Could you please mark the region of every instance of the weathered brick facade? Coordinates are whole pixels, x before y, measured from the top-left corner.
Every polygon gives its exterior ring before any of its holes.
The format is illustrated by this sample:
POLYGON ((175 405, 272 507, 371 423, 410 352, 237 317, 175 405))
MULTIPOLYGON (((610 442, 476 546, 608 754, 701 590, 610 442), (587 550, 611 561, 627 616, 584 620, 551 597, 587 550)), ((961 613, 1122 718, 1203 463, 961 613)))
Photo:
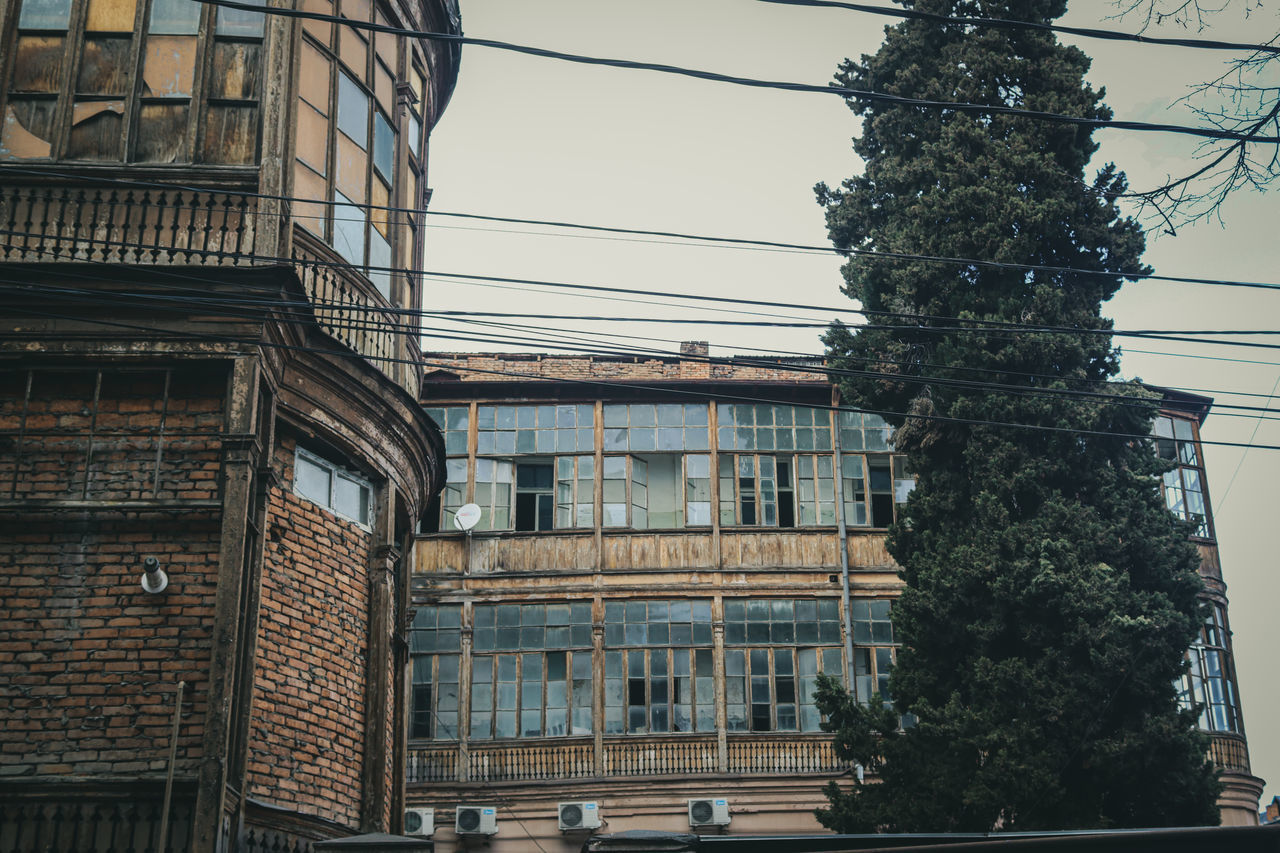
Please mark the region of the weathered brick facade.
POLYGON ((371 533, 292 493, 294 441, 281 441, 273 460, 282 485, 271 487, 268 500, 269 532, 264 564, 249 772, 250 797, 344 824, 358 823, 361 800, 361 775, 364 758, 365 692, 369 623, 368 571, 371 533))

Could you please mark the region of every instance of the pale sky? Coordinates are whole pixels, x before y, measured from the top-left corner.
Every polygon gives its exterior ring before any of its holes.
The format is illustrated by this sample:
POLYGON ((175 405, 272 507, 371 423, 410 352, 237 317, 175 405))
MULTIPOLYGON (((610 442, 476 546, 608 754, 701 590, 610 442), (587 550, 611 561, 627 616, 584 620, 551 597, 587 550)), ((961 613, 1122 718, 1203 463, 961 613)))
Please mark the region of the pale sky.
MULTIPOLYGON (((431 140, 432 209, 829 246, 812 187, 819 180, 835 185, 861 168, 850 147, 858 122, 839 97, 745 88, 641 71, 592 67, 466 46, 455 94, 431 140)), ((464 34, 584 54, 680 65, 749 77, 826 84, 842 58, 876 51, 888 19, 842 10, 782 6, 747 0, 462 0, 464 34)), ((681 246, 648 238, 618 239, 550 235, 548 229, 429 217, 426 269, 800 303, 828 308, 857 307, 839 293, 838 258, 812 253, 681 246)), ((1280 578, 1273 570, 1266 538, 1274 532, 1280 451, 1207 446, 1206 456, 1254 774, 1269 780, 1263 802, 1280 793, 1280 681, 1273 672, 1280 645, 1280 578)), ((1146 261, 1165 275, 1280 282, 1280 187, 1269 195, 1239 192, 1221 211, 1221 220, 1149 239, 1146 261)), ((1186 124, 1196 119, 1175 102, 1192 84, 1219 74, 1228 53, 1075 39, 1094 60, 1090 82, 1104 87, 1116 118, 1186 124)), ((1124 375, 1160 385, 1197 389, 1223 404, 1266 405, 1280 380, 1280 354, 1272 350, 1122 339, 1124 375)), ((1280 292, 1151 282, 1127 285, 1106 308, 1119 329, 1280 329, 1280 292)), ((680 340, 709 340, 714 355, 767 351, 818 353, 817 330, 637 323, 511 320, 672 351, 680 340)), ((426 309, 486 310, 665 318, 699 316, 690 307, 620 302, 542 290, 484 287, 440 279, 427 282, 426 309)), ((1194 169, 1195 139, 1105 129, 1097 162, 1115 161, 1139 190, 1194 169)), ((1209 414, 1203 439, 1280 445, 1280 421, 1236 416, 1223 409, 1209 414)), ((1246 20, 1238 0, 1202 36, 1262 42, 1280 29, 1275 9, 1256 11, 1246 20)), ((1136 22, 1103 20, 1115 10, 1108 0, 1076 0, 1065 23, 1132 30, 1136 22)), ((554 342, 533 346, 427 338, 424 347, 441 350, 555 350, 554 342)), ((829 321, 837 312, 759 310, 806 320, 829 321)), ((480 328, 442 322, 439 330, 468 336, 480 328)), ((1177 27, 1159 34, 1195 35, 1177 27)))

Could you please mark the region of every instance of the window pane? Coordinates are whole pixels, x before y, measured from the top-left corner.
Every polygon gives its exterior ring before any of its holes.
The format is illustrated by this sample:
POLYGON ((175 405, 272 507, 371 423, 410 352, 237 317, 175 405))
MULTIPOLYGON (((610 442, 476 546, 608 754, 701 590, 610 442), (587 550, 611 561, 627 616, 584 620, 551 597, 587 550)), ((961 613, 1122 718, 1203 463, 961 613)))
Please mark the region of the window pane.
POLYGON ((381 112, 375 112, 374 131, 374 166, 389 182, 393 178, 395 134, 390 124, 384 117, 381 112))
POLYGON ((338 100, 338 126, 346 135, 363 148, 367 148, 368 138, 369 98, 357 84, 345 73, 339 71, 338 100))
POLYGON ((149 30, 150 34, 197 34, 202 4, 185 0, 153 0, 149 30))
POLYGON ((71 0, 24 0, 18 22, 19 27, 26 29, 67 29, 71 6, 71 0))

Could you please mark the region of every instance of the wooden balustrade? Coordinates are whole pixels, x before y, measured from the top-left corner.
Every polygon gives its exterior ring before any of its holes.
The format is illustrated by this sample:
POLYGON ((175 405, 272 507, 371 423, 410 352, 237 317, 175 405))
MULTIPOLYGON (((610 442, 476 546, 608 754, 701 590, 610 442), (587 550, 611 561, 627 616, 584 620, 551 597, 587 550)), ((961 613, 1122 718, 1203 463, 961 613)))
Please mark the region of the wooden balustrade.
POLYGON ((1226 772, 1251 775, 1250 765, 1246 743, 1243 738, 1231 735, 1221 734, 1213 734, 1211 741, 1208 756, 1215 766, 1226 772))
POLYGON ((729 737, 728 742, 728 770, 733 773, 754 774, 788 774, 832 772, 842 770, 852 765, 837 758, 830 738, 817 738, 777 737, 763 738, 757 737, 729 737))
POLYGON ((604 743, 604 775, 609 776, 647 776, 715 773, 717 768, 717 743, 714 737, 693 737, 668 740, 612 740, 604 743))
POLYGON ((364 276, 344 266, 338 258, 317 245, 303 249, 301 237, 294 248, 293 261, 319 324, 330 335, 367 359, 370 364, 416 397, 420 382, 420 369, 416 361, 410 364, 409 348, 401 346, 402 340, 416 337, 405 325, 409 321, 389 312, 387 302, 364 276))
POLYGON ((29 263, 72 262, 104 262, 159 265, 241 266, 254 263, 257 210, 256 199, 243 194, 158 188, 125 188, 96 186, 0 184, 0 260, 29 263))
MULTIPOLYGON (((603 531, 599 554, 590 531, 563 531, 553 536, 509 532, 475 533, 468 544, 463 536, 446 533, 421 537, 415 547, 415 571, 427 573, 566 571, 615 571, 633 569, 670 569, 681 571, 715 568, 713 533, 708 530, 666 531, 603 531)), ((756 530, 751 532, 722 530, 721 569, 796 568, 830 572, 838 570, 838 540, 834 530, 756 530)), ((894 564, 884 548, 883 535, 850 533, 849 540, 850 564, 856 568, 879 568, 894 572, 894 564)))
POLYGON ((589 740, 531 745, 469 747, 468 780, 473 781, 520 781, 590 777, 594 775, 594 744, 589 740))
MULTIPOLYGON (((584 738, 499 744, 493 743, 469 744, 465 772, 459 762, 460 748, 456 743, 410 748, 406 756, 406 777, 409 783, 446 782, 515 782, 596 777, 594 741, 584 738)), ((719 763, 717 738, 705 735, 674 735, 642 737, 611 737, 604 740, 601 767, 604 777, 642 777, 717 774, 719 763)), ((836 758, 829 737, 790 734, 786 735, 731 735, 727 742, 728 772, 747 775, 825 773, 843 770, 851 765, 836 758)))

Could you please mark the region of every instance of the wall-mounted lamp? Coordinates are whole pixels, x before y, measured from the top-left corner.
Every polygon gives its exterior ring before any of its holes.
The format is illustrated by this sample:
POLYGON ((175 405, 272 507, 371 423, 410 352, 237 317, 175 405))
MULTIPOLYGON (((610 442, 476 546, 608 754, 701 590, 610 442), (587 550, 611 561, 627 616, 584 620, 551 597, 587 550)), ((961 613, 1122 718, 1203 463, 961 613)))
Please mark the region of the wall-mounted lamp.
POLYGON ((161 593, 167 588, 168 578, 166 574, 161 568, 157 558, 148 556, 143 561, 144 574, 141 578, 141 584, 144 591, 153 594, 161 593))

